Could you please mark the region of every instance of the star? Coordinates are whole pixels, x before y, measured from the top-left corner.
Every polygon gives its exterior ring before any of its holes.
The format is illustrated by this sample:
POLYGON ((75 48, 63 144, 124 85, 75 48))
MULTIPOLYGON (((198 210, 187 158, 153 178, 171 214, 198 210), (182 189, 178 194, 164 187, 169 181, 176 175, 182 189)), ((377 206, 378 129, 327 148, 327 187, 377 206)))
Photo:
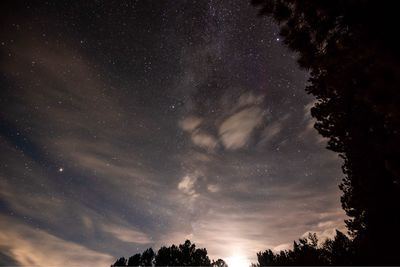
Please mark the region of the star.
POLYGON ((60 173, 64 171, 64 170, 61 166, 58 171, 60 172, 60 173))

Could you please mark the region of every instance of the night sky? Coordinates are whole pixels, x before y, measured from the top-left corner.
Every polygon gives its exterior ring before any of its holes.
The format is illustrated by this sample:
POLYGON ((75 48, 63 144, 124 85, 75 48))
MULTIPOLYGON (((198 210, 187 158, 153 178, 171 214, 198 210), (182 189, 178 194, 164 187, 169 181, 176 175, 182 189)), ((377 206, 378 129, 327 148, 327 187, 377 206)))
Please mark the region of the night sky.
POLYGON ((109 266, 118 257, 126 257, 150 247, 183 243, 186 238, 207 249, 211 258, 246 263, 255 261, 256 252, 267 249, 284 249, 310 230, 324 237, 331 236, 335 228, 343 229, 344 214, 340 206, 340 192, 337 186, 342 177, 339 156, 325 148, 326 142, 314 129, 309 111, 315 100, 304 92, 308 74, 297 66, 296 56, 287 50, 278 35, 278 27, 268 17, 257 17, 257 9, 245 1, 52 1, 33 4, 37 1, 1 2, 0 70, 0 265, 98 265, 109 266))

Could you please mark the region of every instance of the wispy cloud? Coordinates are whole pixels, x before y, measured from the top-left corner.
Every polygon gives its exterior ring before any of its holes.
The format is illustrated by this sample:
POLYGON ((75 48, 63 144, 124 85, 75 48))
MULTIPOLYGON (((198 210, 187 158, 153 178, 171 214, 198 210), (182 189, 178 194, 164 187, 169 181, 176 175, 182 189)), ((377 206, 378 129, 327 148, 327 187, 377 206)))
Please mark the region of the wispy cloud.
POLYGON ((118 239, 124 242, 133 243, 145 244, 149 244, 153 241, 144 233, 140 231, 136 230, 131 227, 129 228, 119 225, 118 225, 107 224, 103 226, 103 230, 112 234, 118 239))
POLYGON ((3 230, 0 234, 0 241, 3 253, 12 258, 23 266, 107 266, 113 261, 114 257, 106 253, 96 251, 73 242, 61 239, 42 230, 36 229, 19 223, 14 220, 4 216, 0 216, 0 226, 3 230))
POLYGON ((257 128, 262 126, 265 118, 265 112, 261 107, 264 98, 261 94, 257 96, 252 93, 244 93, 236 99, 232 99, 232 103, 228 103, 224 100, 220 108, 221 112, 216 114, 208 119, 190 115, 179 122, 179 126, 186 132, 190 134, 191 139, 193 143, 198 146, 213 151, 220 143, 225 149, 234 150, 242 148, 248 143, 253 133, 257 128), (214 127, 214 131, 218 133, 218 136, 213 136, 212 134, 206 133, 210 127, 214 127))
POLYGON ((226 119, 219 127, 219 134, 222 142, 227 149, 237 149, 245 146, 255 128, 262 124, 262 110, 256 107, 255 107, 242 110, 226 119))
POLYGON ((218 144, 216 139, 211 135, 206 133, 198 132, 196 132, 192 134, 191 139, 195 145, 205 148, 209 150, 214 150, 217 145, 218 144))
POLYGON ((193 116, 189 116, 181 121, 180 122, 179 124, 182 129, 186 131, 191 132, 195 130, 201 123, 204 120, 201 118, 193 116))
POLYGON ((178 185, 178 189, 184 193, 189 195, 191 196, 195 196, 196 191, 195 190, 195 185, 197 178, 196 176, 192 175, 187 175, 182 178, 178 185))

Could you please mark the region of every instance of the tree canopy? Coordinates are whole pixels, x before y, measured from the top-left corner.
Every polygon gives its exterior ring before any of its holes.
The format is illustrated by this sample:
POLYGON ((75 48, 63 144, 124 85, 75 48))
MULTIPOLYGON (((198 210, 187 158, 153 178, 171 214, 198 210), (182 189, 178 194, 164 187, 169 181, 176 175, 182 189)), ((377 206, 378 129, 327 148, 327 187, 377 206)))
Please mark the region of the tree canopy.
POLYGON ((196 248, 195 244, 188 240, 187 239, 184 243, 177 246, 172 244, 170 247, 162 246, 156 254, 152 248, 147 249, 141 254, 137 253, 130 257, 128 261, 123 257, 117 260, 112 266, 202 266, 223 267, 227 267, 227 265, 221 258, 216 261, 211 261, 208 256, 206 248, 196 248))
MULTIPOLYGON (((294 241, 292 249, 274 252, 270 249, 257 253, 257 263, 253 263, 251 267, 272 266, 292 266, 307 265, 311 266, 322 265, 331 265, 335 266, 342 265, 351 265, 355 263, 355 249, 354 244, 350 238, 341 232, 337 230, 336 235, 333 239, 327 239, 320 244, 316 234, 309 233, 307 237, 294 241)), ((224 260, 220 259, 211 261, 208 256, 206 248, 196 248, 195 244, 187 239, 184 243, 179 245, 163 246, 155 253, 152 248, 146 249, 142 254, 138 253, 131 256, 128 260, 124 257, 119 258, 111 267, 124 266, 199 266, 222 267, 228 267, 224 260)))
POLYGON ((316 103, 310 112, 317 120, 315 127, 322 136, 329 138, 328 148, 340 154, 344 161, 342 169, 345 175, 339 188, 344 192, 341 198, 342 206, 350 218, 345 222, 354 240, 358 264, 399 264, 394 242, 400 238, 400 175, 400 104, 400 95, 398 91, 400 85, 399 40, 395 33, 397 29, 397 14, 396 3, 390 0, 380 4, 376 1, 360 0, 351 1, 345 0, 332 1, 326 0, 317 1, 307 0, 253 0, 254 5, 260 5, 260 14, 270 16, 280 25, 280 33, 286 45, 297 54, 299 65, 310 72, 309 84, 305 90, 316 97, 316 103))
POLYGON ((298 242, 294 241, 293 249, 280 251, 276 253, 269 249, 263 252, 257 253, 258 264, 253 264, 253 267, 268 266, 312 266, 331 265, 335 266, 342 265, 350 265, 354 264, 354 249, 351 240, 343 233, 337 230, 334 239, 327 239, 321 244, 318 243, 318 239, 315 233, 313 234, 309 233, 308 238, 301 238, 298 242))

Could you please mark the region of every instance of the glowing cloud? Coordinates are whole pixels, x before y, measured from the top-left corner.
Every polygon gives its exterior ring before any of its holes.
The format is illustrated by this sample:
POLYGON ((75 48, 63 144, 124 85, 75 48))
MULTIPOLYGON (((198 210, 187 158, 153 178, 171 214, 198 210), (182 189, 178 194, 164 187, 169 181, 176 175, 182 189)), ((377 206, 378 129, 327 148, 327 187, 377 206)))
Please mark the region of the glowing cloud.
POLYGON ((219 129, 219 134, 222 142, 227 149, 238 149, 244 146, 248 141, 254 129, 261 124, 262 120, 262 110, 257 107, 251 107, 243 110, 231 116, 224 121, 221 125, 219 129))

